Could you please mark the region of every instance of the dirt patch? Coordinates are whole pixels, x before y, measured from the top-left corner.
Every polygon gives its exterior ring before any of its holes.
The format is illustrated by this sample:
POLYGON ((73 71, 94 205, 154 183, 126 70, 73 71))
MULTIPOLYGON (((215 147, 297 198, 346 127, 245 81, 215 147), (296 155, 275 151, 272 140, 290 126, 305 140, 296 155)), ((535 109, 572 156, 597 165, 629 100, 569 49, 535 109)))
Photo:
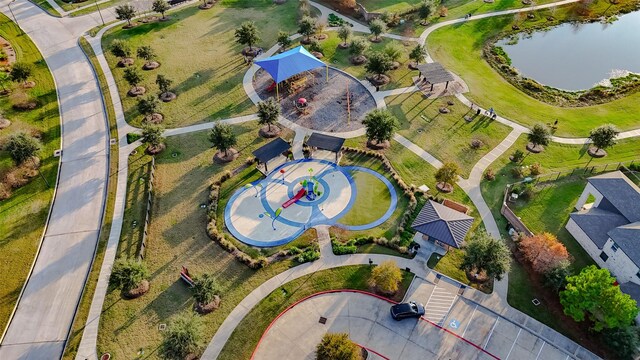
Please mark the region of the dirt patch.
POLYGON ((544 147, 541 145, 534 145, 533 143, 529 143, 526 145, 526 149, 530 152, 535 154, 540 153, 544 150, 544 147))
POLYGON ((158 68, 159 66, 160 68, 160 63, 155 61, 151 61, 146 63, 142 66, 143 70, 153 70, 158 68))
POLYGON ((12 122, 6 119, 1 117, 1 114, 0 116, 0 129, 4 129, 10 126, 12 122))
POLYGON ((264 138, 272 138, 277 137, 281 133, 281 129, 277 126, 272 124, 269 130, 269 126, 263 126, 259 131, 259 135, 264 138))
POLYGON ((368 77, 367 80, 369 80, 372 85, 377 86, 382 86, 387 84, 390 82, 390 78, 386 75, 382 74, 383 75, 375 75, 371 77, 368 77))
POLYGON ((607 155, 607 153, 606 151, 602 149, 598 149, 593 146, 590 146, 587 151, 590 156, 596 158, 601 158, 607 155))
POLYGON ((137 87, 133 87, 127 92, 128 96, 132 97, 136 97, 142 95, 146 93, 146 89, 144 87, 140 86, 135 86, 137 87))
POLYGON ((440 182, 436 184, 436 187, 439 192, 446 193, 451 193, 453 190, 453 186, 450 184, 440 182))
POLYGON ((171 92, 167 92, 160 94, 160 96, 159 97, 161 101, 166 102, 170 102, 176 99, 177 97, 175 93, 171 92))
POLYGON ((126 57, 118 61, 117 66, 120 67, 127 67, 133 65, 135 61, 134 60, 134 59, 130 57, 126 57))
POLYGON ((376 150, 381 150, 388 149, 390 146, 390 142, 387 140, 386 140, 382 142, 378 142, 374 140, 369 140, 371 141, 367 141, 366 146, 371 149, 376 150))
POLYGON ((365 63, 366 63, 367 59, 366 56, 362 55, 357 55, 359 56, 354 56, 349 59, 352 64, 357 65, 361 65, 365 63))
POLYGON ((23 101, 15 104, 14 103, 13 108, 20 111, 27 111, 35 109, 38 105, 37 101, 31 100, 26 100, 28 101, 23 101))
POLYGON ((143 280, 139 286, 135 288, 128 291, 124 291, 122 292, 122 296, 126 299, 134 299, 139 297, 143 295, 148 292, 150 288, 150 284, 147 280, 143 280))
POLYGON ((154 124, 158 124, 162 122, 164 118, 162 114, 158 113, 154 113, 146 117, 145 118, 145 122, 154 124))
POLYGON ((148 146, 146 150, 146 152, 150 155, 155 155, 163 151, 166 147, 167 146, 163 143, 160 144, 156 146, 148 146))
POLYGON ((227 154, 225 156, 225 153, 219 151, 214 155, 213 160, 214 162, 219 164, 222 163, 226 163, 230 162, 234 160, 239 156, 239 152, 235 149, 231 148, 227 150, 227 154))
POLYGON ((203 315, 210 313, 219 308, 221 300, 219 296, 215 294, 213 301, 207 304, 204 304, 198 303, 194 305, 194 310, 200 314, 203 315))
MULTIPOLYGON (((317 69, 305 74, 305 79, 299 81, 300 87, 293 91, 286 91, 287 87, 281 83, 279 92, 282 109, 282 115, 289 120, 299 125, 310 129, 331 132, 341 132, 357 130, 363 127, 361 123, 367 113, 376 108, 375 100, 368 90, 358 81, 352 77, 330 68, 327 83, 325 69, 317 69), (298 110, 294 103, 300 98, 307 99, 308 105, 304 112, 298 110), (347 87, 350 91, 347 99, 347 87)), ((254 78, 253 84, 259 97, 263 100, 276 96, 275 88, 271 88, 274 80, 265 71, 259 70, 254 78)))
POLYGON ((5 66, 10 65, 16 62, 16 55, 15 51, 9 42, 5 39, 1 37, 0 38, 0 51, 3 51, 6 56, 6 60, 0 60, 0 67, 4 67, 5 66))

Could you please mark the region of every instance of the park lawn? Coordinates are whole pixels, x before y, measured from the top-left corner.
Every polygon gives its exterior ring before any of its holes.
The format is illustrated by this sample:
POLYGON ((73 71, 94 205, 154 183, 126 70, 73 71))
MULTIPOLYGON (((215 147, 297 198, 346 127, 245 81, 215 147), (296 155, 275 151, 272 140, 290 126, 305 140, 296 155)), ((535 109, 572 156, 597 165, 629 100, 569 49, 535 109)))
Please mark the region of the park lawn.
POLYGON ((56 10, 45 0, 34 0, 33 3, 41 8, 52 16, 56 17, 60 17, 60 15, 57 10, 56 10))
POLYGON ((400 123, 399 133, 413 142, 443 162, 455 162, 461 167, 463 177, 467 177, 475 164, 487 153, 501 142, 509 133, 511 129, 504 125, 481 115, 476 117, 474 112, 467 106, 458 101, 455 97, 447 97, 433 100, 424 98, 421 93, 413 93, 393 96, 385 99, 389 109, 398 119, 400 123), (472 140, 480 140, 483 145, 476 149, 471 147, 472 140), (443 114, 438 110, 442 107, 447 107, 451 112, 447 114, 443 114), (473 121, 469 123, 465 121, 464 116, 474 117, 473 121), (454 101, 454 106, 446 105, 448 101, 454 101))
MULTIPOLYGON (((291 281, 272 292, 258 303, 242 320, 236 328, 222 350, 218 358, 220 360, 249 359, 263 333, 272 321, 282 312, 295 302, 313 294, 323 291, 342 289, 351 289, 367 291, 372 291, 368 283, 372 267, 368 265, 357 265, 355 266, 347 266, 319 271, 291 281)), ((392 299, 400 302, 404 296, 414 277, 413 273, 403 271, 403 277, 400 287, 392 299)))
MULTIPOLYGON (((21 35, 18 27, 5 16, 0 13, 0 35, 11 43, 16 52, 17 60, 33 65, 31 80, 37 83, 35 87, 27 90, 15 83, 11 83, 12 94, 0 98, 0 113, 13 123, 0 134, 0 142, 13 133, 24 131, 41 137, 41 148, 39 155, 41 162, 40 171, 52 187, 48 188, 40 176, 36 176, 26 185, 18 189, 12 189, 12 194, 8 199, 0 201, 0 274, 7 274, 0 283, 0 330, 5 327, 29 272, 42 237, 53 195, 58 171, 59 158, 53 157, 53 152, 60 147, 60 118, 55 85, 51 74, 38 49, 28 36, 21 35), (11 105, 28 98, 37 100, 39 104, 36 109, 29 111, 16 111, 11 105)), ((0 180, 14 165, 7 151, 0 150, 0 180)))
MULTIPOLYGON (((156 330, 159 324, 170 322, 175 315, 192 309, 193 303, 189 289, 180 281, 179 274, 181 266, 187 266, 192 274, 197 276, 207 272, 215 274, 223 289, 221 308, 204 318, 207 334, 213 334, 235 305, 254 288, 269 278, 294 265, 291 261, 276 262, 264 269, 252 270, 238 261, 208 237, 205 230, 207 225, 206 210, 199 207, 207 202, 210 182, 223 171, 237 168, 254 149, 267 141, 257 137, 258 127, 256 121, 232 126, 239 138, 237 148, 241 155, 236 161, 223 165, 214 165, 211 161, 216 150, 210 147, 207 131, 171 137, 166 140, 167 149, 156 157, 156 172, 152 210, 145 261, 151 273, 151 291, 137 300, 125 301, 121 298, 120 291, 110 289, 105 300, 98 339, 99 353, 110 352, 113 357, 128 359, 137 358, 139 350, 143 349, 145 358, 159 359, 157 349, 161 341, 161 332, 156 330)), ((123 242, 118 251, 118 257, 129 256, 135 246, 123 242)), ((125 222, 122 236, 126 238, 132 229, 131 224, 125 222)), ((138 218, 138 229, 143 225, 143 218, 138 218)), ((127 191, 136 191, 130 187, 127 191)))
MULTIPOLYGON (((159 111, 165 116, 164 125, 168 127, 177 127, 253 113, 257 110, 244 91, 242 83, 247 67, 240 53, 242 46, 235 43, 234 30, 243 21, 254 21, 261 33, 262 40, 256 45, 268 48, 274 45, 279 30, 294 32, 296 28, 297 3, 290 1, 278 7, 268 0, 261 0, 256 2, 240 1, 228 1, 204 12, 193 6, 170 13, 170 20, 140 25, 128 30, 117 27, 105 33, 102 44, 106 50, 114 39, 125 39, 134 50, 141 45, 152 46, 162 67, 152 71, 140 71, 144 78, 142 85, 146 87, 148 94, 157 94, 158 90, 154 80, 159 73, 174 81, 172 88, 178 96, 173 102, 160 104, 159 111), (246 7, 250 3, 254 7, 246 7)), ((105 54, 118 85, 127 121, 133 125, 140 126, 143 120, 136 108, 137 99, 126 95, 130 87, 122 78, 125 69, 116 67, 117 59, 110 54, 105 54)), ((134 66, 141 68, 143 61, 138 58, 134 66)))
POLYGON ((363 5, 367 10, 369 12, 391 13, 395 13, 408 10, 415 6, 419 5, 422 0, 363 0, 358 2, 363 5))
POLYGON ((483 292, 490 294, 493 289, 493 280, 488 281, 487 283, 481 284, 471 282, 466 275, 465 271, 460 269, 460 265, 462 264, 464 256, 464 250, 460 249, 451 249, 443 256, 433 253, 427 262, 427 266, 437 272, 445 275, 463 284, 465 284, 483 292))
MULTIPOLYGON (((348 49, 339 49, 338 46, 341 42, 337 35, 337 31, 329 31, 327 39, 320 41, 323 55, 322 61, 330 65, 346 72, 361 80, 365 80, 368 75, 366 72, 364 64, 357 66, 352 64, 349 60, 351 56, 348 49)), ((398 61, 400 65, 398 69, 390 71, 386 73, 391 79, 389 84, 379 87, 383 90, 409 86, 413 84, 412 76, 417 76, 417 72, 412 72, 407 65, 409 60, 408 53, 418 44, 410 41, 404 42, 383 37, 381 42, 377 43, 370 42, 370 47, 368 52, 375 51, 381 51, 390 43, 395 43, 400 44, 403 51, 398 61)), ((370 37, 368 34, 354 32, 353 37, 359 36, 370 37)))
POLYGON ((340 223, 346 225, 363 225, 368 224, 380 218, 385 214, 391 203, 391 195, 385 183, 373 175, 365 172, 357 171, 351 171, 351 175, 355 182, 357 192, 355 201, 352 208, 344 217, 339 220, 340 223))
MULTIPOLYGON (((640 113, 640 92, 606 104, 576 108, 566 108, 549 105, 530 97, 510 84, 482 58, 482 49, 488 41, 502 33, 510 30, 514 20, 513 14, 463 23, 445 27, 432 33, 427 40, 429 52, 434 59, 463 78, 471 91, 465 96, 485 108, 493 107, 499 115, 528 126, 541 122, 552 123, 557 119, 560 123, 556 135, 575 137, 586 137, 591 129, 605 122, 611 123, 623 130, 638 128, 640 121, 636 114, 640 113)), ((518 21, 521 28, 544 25, 547 16, 553 15, 556 19, 580 20, 575 13, 575 4, 537 11, 535 20, 518 21)), ((604 14, 610 5, 608 2, 595 2, 590 5, 593 15, 604 14)), ((623 0, 622 5, 632 0, 623 0)))
MULTIPOLYGON (((446 5, 448 8, 448 15, 445 17, 436 17, 430 20, 435 21, 444 21, 464 17, 465 14, 477 15, 490 12, 531 7, 531 5, 525 5, 519 0, 506 0, 496 1, 492 3, 487 3, 483 1, 455 0, 453 1, 447 1, 446 5)), ((541 5, 553 2, 558 0, 537 0, 534 5, 541 5)))

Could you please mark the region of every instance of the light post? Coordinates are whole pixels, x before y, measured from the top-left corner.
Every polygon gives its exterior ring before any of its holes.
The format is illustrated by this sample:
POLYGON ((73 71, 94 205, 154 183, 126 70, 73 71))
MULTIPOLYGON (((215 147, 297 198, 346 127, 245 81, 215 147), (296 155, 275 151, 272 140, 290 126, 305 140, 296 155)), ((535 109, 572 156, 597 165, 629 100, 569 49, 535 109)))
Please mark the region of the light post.
POLYGON ((21 35, 23 33, 22 30, 19 25, 16 18, 14 13, 11 7, 11 3, 12 4, 17 0, 13 0, 8 3, 8 7, 13 18, 14 22, 20 31, 21 35))
POLYGON ((94 0, 95 4, 102 22, 102 25, 105 25, 105 22, 101 13, 101 11, 97 0, 94 0))

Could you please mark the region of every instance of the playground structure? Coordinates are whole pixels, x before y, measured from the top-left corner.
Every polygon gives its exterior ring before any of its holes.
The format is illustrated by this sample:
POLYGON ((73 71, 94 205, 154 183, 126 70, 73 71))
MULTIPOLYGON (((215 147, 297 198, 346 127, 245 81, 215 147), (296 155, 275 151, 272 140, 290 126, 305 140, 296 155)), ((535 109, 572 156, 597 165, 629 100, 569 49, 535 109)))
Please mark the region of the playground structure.
POLYGON ((239 240, 252 246, 267 247, 283 245, 295 239, 307 229, 316 225, 337 225, 347 229, 361 230, 378 226, 392 215, 397 203, 397 196, 393 185, 382 175, 372 170, 358 167, 342 167, 330 161, 308 159, 288 162, 273 170, 263 179, 241 187, 232 195, 227 203, 224 214, 225 224, 230 233, 239 240), (346 226, 339 223, 340 218, 350 211, 355 201, 357 193, 355 181, 350 174, 355 171, 361 171, 370 173, 386 184, 390 192, 392 200, 386 213, 379 219, 371 223, 354 226, 346 226))

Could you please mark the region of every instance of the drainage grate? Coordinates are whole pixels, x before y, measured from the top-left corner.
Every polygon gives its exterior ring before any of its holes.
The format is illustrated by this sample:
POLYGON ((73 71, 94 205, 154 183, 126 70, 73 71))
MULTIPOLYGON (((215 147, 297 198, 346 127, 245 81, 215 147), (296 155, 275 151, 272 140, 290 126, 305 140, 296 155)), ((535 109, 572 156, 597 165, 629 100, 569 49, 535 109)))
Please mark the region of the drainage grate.
POLYGON ((325 317, 320 317, 319 322, 319 323, 323 324, 326 324, 327 318, 325 317))
POLYGON ((167 325, 163 323, 164 324, 159 324, 158 329, 159 331, 163 331, 166 330, 167 325))
POLYGON ((532 301, 532 303, 536 306, 540 305, 541 302, 536 298, 535 297, 532 301))

